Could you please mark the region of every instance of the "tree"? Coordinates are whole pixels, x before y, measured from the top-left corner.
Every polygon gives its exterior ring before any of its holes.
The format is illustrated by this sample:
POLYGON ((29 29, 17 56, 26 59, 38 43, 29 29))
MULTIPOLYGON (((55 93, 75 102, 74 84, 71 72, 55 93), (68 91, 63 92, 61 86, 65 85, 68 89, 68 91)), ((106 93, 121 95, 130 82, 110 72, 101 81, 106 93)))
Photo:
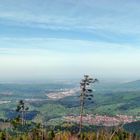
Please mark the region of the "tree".
POLYGON ((80 85, 81 92, 80 95, 80 120, 79 133, 81 133, 82 126, 83 122, 83 113, 85 104, 85 100, 86 101, 89 100, 87 101, 92 101, 93 96, 92 91, 93 91, 90 87, 90 85, 98 81, 98 79, 94 79, 89 77, 89 75, 84 75, 84 79, 81 80, 80 85))
POLYGON ((22 113, 20 115, 22 123, 22 127, 24 125, 26 121, 25 122, 26 119, 26 115, 25 117, 26 112, 30 109, 29 108, 25 106, 25 104, 23 100, 20 100, 17 106, 16 111, 22 113))

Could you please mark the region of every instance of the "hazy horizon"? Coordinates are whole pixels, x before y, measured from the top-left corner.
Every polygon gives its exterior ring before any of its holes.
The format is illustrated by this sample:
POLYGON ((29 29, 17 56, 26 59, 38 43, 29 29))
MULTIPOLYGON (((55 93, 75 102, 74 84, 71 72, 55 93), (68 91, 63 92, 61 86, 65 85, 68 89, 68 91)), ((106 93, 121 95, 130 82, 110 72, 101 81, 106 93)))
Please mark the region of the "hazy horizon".
POLYGON ((0 82, 17 82, 36 81, 40 82, 49 80, 60 79, 81 79, 84 74, 88 74, 104 81, 131 81, 140 79, 140 67, 139 63, 140 57, 140 18, 139 20, 140 11, 139 7, 140 1, 136 0, 133 1, 129 0, 120 1, 110 0, 102 1, 104 0, 95 1, 97 0, 76 0, 78 1, 73 0, 69 1, 61 0, 52 1, 50 0, 29 0, 31 1, 25 0, 20 1, 18 0, 5 0, 0 2, 0 82))

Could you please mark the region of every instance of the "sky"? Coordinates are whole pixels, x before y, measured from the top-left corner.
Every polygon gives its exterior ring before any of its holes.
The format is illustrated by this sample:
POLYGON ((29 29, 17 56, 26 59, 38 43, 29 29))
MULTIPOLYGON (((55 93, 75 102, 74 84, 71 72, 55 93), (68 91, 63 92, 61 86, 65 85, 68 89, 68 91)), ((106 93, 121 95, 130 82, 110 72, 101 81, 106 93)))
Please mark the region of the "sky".
POLYGON ((128 81, 140 79, 140 67, 139 63, 140 57, 140 19, 139 17, 140 13, 140 0, 64 0, 0 0, 0 81, 6 82, 17 81, 40 81, 52 79, 72 79, 81 78, 84 74, 88 74, 99 79, 109 80, 128 81))

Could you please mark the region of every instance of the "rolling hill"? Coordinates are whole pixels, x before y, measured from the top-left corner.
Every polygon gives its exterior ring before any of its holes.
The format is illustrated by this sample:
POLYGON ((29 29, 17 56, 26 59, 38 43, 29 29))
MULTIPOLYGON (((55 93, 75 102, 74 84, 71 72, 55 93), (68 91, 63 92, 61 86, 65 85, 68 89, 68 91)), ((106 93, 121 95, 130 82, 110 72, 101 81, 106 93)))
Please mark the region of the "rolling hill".
MULTIPOLYGON (((36 111, 41 111, 45 114, 47 115, 48 111, 50 112, 49 108, 51 105, 52 109, 52 112, 49 118, 54 118, 57 116, 62 117, 60 116, 66 115, 70 113, 72 114, 79 113, 79 92, 76 93, 78 94, 73 94, 70 96, 63 96, 65 97, 57 100, 52 100, 47 98, 46 94, 53 92, 57 93, 66 89, 70 89, 75 88, 75 83, 70 82, 72 83, 70 84, 64 83, 60 83, 32 84, 0 84, 0 89, 1 101, 10 101, 12 102, 7 102, 7 104, 1 104, 0 107, 0 112, 1 110, 0 116, 4 116, 4 111, 9 110, 9 109, 14 110, 16 106, 16 102, 21 99, 26 100, 30 106, 30 109, 36 111)), ((139 104, 140 98, 140 80, 136 80, 138 81, 127 82, 129 83, 115 84, 104 84, 100 83, 95 85, 94 89, 95 89, 93 93, 94 95, 93 103, 87 103, 86 105, 86 109, 85 113, 98 114, 102 114, 113 115, 118 114, 139 115, 140 113, 140 102, 139 104)))

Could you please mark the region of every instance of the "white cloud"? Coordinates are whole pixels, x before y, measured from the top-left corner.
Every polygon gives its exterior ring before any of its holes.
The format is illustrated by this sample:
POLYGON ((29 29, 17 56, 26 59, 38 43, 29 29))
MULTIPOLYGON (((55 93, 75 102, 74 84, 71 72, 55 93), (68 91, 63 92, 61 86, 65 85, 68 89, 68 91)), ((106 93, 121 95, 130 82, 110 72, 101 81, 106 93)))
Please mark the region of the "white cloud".
POLYGON ((0 46, 4 46, 0 50, 1 55, 0 56, 0 65, 1 71, 0 76, 2 80, 9 79, 9 80, 20 79, 40 79, 45 77, 54 78, 70 78, 79 77, 84 74, 87 73, 94 75, 94 74, 98 77, 106 78, 121 77, 125 78, 131 76, 136 77, 140 74, 139 70, 140 68, 137 60, 139 60, 140 58, 139 54, 140 50, 131 46, 107 43, 93 42, 89 41, 75 40, 48 38, 34 38, 30 39, 26 38, 16 39, 8 38, 0 39, 0 46))
POLYGON ((40 55, 46 55, 46 53, 53 53, 70 54, 84 53, 91 54, 107 54, 114 53, 112 54, 125 53, 123 54, 139 52, 140 51, 139 47, 135 45, 121 44, 114 43, 110 43, 95 41, 78 40, 72 39, 67 39, 49 38, 10 38, 6 37, 8 38, 0 38, 0 53, 7 54, 5 53, 10 54, 29 55, 40 55))
MULTIPOLYGON (((105 33, 110 32, 117 34, 121 34, 119 33, 125 34, 129 33, 130 34, 140 34, 139 17, 140 11, 138 8, 138 4, 133 1, 134 2, 128 1, 123 1, 125 2, 120 1, 116 3, 117 2, 111 2, 110 0, 105 2, 103 1, 86 1, 78 2, 70 1, 72 2, 71 6, 67 5, 68 2, 60 1, 60 3, 57 0, 56 3, 50 2, 50 6, 48 5, 49 1, 47 1, 43 6, 43 1, 40 1, 41 6, 38 8, 36 4, 37 1, 33 2, 27 2, 23 7, 18 1, 17 4, 19 4, 19 7, 13 6, 13 9, 9 8, 9 10, 4 10, 4 7, 0 12, 0 18, 4 20, 9 20, 5 23, 15 24, 19 26, 25 26, 43 28, 47 28, 57 30, 61 29, 63 30, 82 29, 80 30, 93 31, 98 30, 105 33), (28 3, 30 4, 32 3, 32 8, 29 8, 28 3)), ((5 6, 4 4, 3 7, 5 6)))

